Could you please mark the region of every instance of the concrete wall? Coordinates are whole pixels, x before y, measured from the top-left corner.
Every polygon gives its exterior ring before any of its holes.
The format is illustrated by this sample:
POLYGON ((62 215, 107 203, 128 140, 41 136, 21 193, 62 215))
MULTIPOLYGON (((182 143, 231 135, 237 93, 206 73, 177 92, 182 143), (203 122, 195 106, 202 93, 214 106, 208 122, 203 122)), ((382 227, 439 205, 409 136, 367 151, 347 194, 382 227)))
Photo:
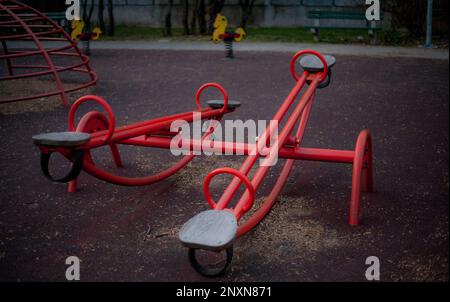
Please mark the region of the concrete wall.
MULTIPOLYGON (((365 11, 365 0, 256 0, 253 10, 253 16, 248 26, 269 27, 305 27, 313 24, 313 20, 308 19, 308 11, 312 9, 318 9, 340 11, 365 11)), ((145 25, 159 27, 163 26, 163 20, 168 8, 168 0, 114 0, 115 10, 115 18, 117 24, 139 25, 145 25)), ((234 25, 239 23, 240 15, 240 9, 238 0, 226 0, 224 8, 222 12, 229 20, 230 24, 234 25)), ((353 20, 324 20, 321 24, 325 26, 340 27, 359 27, 365 25, 365 21, 353 20)), ((182 13, 182 4, 181 0, 174 0, 174 5, 172 13, 172 22, 174 27, 181 27, 182 13)), ((389 16, 385 16, 383 26, 389 25, 389 16)), ((192 10, 194 1, 190 0, 190 10, 192 10)), ((96 13, 94 13, 94 23, 95 19, 96 13)), ((107 14, 105 9, 105 19, 107 14)), ((207 5, 210 1, 206 0, 207 5)))

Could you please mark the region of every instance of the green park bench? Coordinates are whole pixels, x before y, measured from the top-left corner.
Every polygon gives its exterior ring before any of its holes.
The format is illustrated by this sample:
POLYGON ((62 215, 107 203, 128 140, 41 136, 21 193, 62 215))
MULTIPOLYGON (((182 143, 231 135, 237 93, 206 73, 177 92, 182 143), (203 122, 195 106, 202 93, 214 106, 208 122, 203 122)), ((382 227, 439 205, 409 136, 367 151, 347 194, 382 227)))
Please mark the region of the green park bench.
POLYGON ((66 12, 46 12, 45 15, 60 25, 66 32, 70 34, 71 30, 71 27, 70 22, 66 17, 66 12))
MULTIPOLYGON (((315 41, 320 41, 320 29, 334 29, 338 28, 345 29, 353 29, 357 28, 362 29, 367 29, 372 44, 376 42, 376 33, 381 27, 381 21, 368 21, 366 18, 365 11, 361 12, 349 11, 335 11, 313 10, 308 11, 308 19, 314 19, 314 24, 311 28, 311 32, 313 33, 315 41), (320 21, 325 19, 332 20, 330 19, 339 20, 362 20, 366 21, 364 25, 354 26, 323 26, 320 21)), ((383 19, 383 14, 380 18, 383 19)))

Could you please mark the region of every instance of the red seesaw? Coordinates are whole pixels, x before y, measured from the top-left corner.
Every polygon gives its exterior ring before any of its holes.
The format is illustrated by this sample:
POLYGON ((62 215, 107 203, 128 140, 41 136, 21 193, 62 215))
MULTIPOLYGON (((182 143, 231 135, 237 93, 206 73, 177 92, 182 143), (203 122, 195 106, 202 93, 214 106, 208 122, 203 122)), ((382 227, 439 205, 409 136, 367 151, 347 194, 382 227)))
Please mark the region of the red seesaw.
MULTIPOLYGON (((294 55, 290 64, 291 73, 296 83, 272 119, 279 122, 285 118, 289 109, 294 109, 277 136, 273 127, 269 126, 259 137, 255 144, 210 141, 215 128, 211 126, 200 140, 190 139, 188 143, 189 151, 206 143, 212 148, 248 156, 239 170, 226 167, 214 170, 205 179, 203 189, 205 198, 212 209, 200 213, 189 220, 180 231, 179 237, 182 244, 189 248, 189 260, 196 271, 203 275, 214 276, 224 273, 232 258, 234 240, 250 231, 261 221, 272 207, 286 182, 296 160, 304 160, 353 164, 352 187, 349 216, 349 224, 353 226, 358 225, 362 183, 366 192, 373 191, 373 172, 371 136, 368 130, 361 131, 357 140, 355 150, 343 150, 308 148, 301 146, 317 88, 323 88, 329 85, 331 78, 330 69, 336 64, 333 56, 323 56, 319 53, 311 50, 304 50, 294 55), (252 207, 257 193, 272 165, 259 165, 251 180, 248 174, 261 156, 270 161, 273 154, 273 150, 277 156, 286 160, 278 178, 269 194, 258 209, 244 223, 238 223, 252 207), (229 174, 234 177, 218 200, 214 201, 210 192, 209 185, 213 178, 220 174, 229 174), (198 262, 196 253, 199 249, 216 253, 226 251, 226 259, 222 265, 203 265, 198 262), (247 188, 235 205, 230 207, 230 202, 242 184, 247 188), (295 65, 299 57, 303 71, 299 76, 296 72, 295 65), (296 101, 306 83, 307 87, 297 103, 296 101), (251 152, 256 149, 270 152, 251 152)), ((197 110, 163 117, 126 126, 115 128, 115 117, 110 106, 102 98, 95 96, 85 96, 75 102, 69 112, 69 132, 50 133, 42 134, 32 137, 41 152, 41 165, 44 175, 53 181, 62 182, 69 182, 69 191, 73 192, 76 188, 76 178, 82 170, 98 178, 114 184, 130 186, 147 185, 164 179, 172 175, 189 163, 195 155, 190 152, 174 165, 156 174, 144 177, 127 177, 115 175, 96 166, 91 155, 91 149, 106 146, 110 147, 115 164, 120 168, 122 164, 117 145, 120 144, 170 149, 172 139, 178 134, 170 131, 170 124, 176 120, 193 121, 193 112, 199 112, 202 120, 219 120, 226 114, 234 111, 241 104, 228 99, 228 94, 221 86, 215 83, 204 84, 197 92, 196 97, 197 110), (50 155, 57 151, 73 163, 71 171, 64 177, 56 179, 51 175, 48 168, 50 155), (83 116, 78 124, 74 125, 75 112, 81 104, 92 100, 101 105, 107 113, 108 117, 97 111, 92 111, 83 116), (218 89, 223 94, 223 101, 208 101, 209 107, 200 107, 200 95, 205 89, 210 87, 218 89)))

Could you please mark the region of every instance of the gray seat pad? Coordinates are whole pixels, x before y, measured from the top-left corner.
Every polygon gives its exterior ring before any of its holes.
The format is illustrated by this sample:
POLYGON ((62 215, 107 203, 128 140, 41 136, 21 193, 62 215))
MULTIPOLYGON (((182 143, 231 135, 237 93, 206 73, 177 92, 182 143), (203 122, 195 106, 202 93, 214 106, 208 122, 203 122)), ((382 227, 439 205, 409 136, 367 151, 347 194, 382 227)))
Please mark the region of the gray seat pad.
MULTIPOLYGON (((310 72, 319 72, 323 70, 323 64, 318 57, 317 57, 313 55, 306 55, 300 59, 300 64, 303 69, 310 72)), ((336 60, 333 56, 329 55, 323 55, 324 58, 327 63, 327 65, 329 69, 333 67, 335 65, 336 61, 336 60)))
MULTIPOLYGON (((224 100, 209 100, 207 103, 211 108, 216 109, 222 108, 224 105, 224 100)), ((239 101, 229 100, 228 103, 228 109, 234 109, 238 107, 240 107, 241 103, 239 101)))
POLYGON ((52 133, 45 133, 37 135, 32 137, 34 144, 38 145, 42 145, 60 147, 74 147, 82 145, 86 143, 90 140, 90 135, 86 133, 78 132, 54 132, 52 133))
POLYGON ((182 244, 190 248, 198 248, 208 250, 219 251, 231 245, 236 235, 238 226, 236 218, 232 212, 221 210, 207 210, 196 215, 184 224, 179 233, 179 238, 182 244))

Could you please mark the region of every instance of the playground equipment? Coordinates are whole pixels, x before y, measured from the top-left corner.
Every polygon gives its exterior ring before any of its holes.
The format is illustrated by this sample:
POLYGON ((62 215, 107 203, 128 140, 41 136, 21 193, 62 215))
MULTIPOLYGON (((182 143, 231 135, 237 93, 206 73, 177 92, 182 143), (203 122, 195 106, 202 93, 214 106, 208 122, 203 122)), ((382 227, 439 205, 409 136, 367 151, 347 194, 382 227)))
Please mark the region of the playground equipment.
MULTIPOLYGON (((189 139, 189 150, 206 143, 221 150, 232 150, 233 154, 243 154, 247 157, 239 171, 226 167, 214 170, 205 179, 203 189, 204 195, 211 209, 200 213, 189 220, 180 230, 179 237, 181 243, 189 249, 189 261, 196 271, 205 276, 214 276, 222 274, 231 262, 233 254, 233 242, 254 228, 265 216, 274 204, 284 185, 293 167, 295 160, 319 161, 352 164, 353 170, 349 217, 349 224, 354 226, 358 224, 362 182, 366 191, 373 191, 372 145, 369 130, 360 131, 354 150, 340 150, 302 147, 302 141, 317 89, 322 84, 331 82, 329 71, 336 63, 333 56, 323 56, 319 53, 311 50, 304 50, 294 55, 290 63, 290 71, 296 83, 272 119, 276 121, 286 120, 279 134, 275 135, 273 127, 269 126, 258 138, 257 142, 253 144, 226 142, 218 142, 209 138, 214 132, 214 127, 210 128, 200 140, 189 139), (254 206, 255 196, 272 166, 260 164, 250 180, 249 173, 260 157, 270 160, 273 152, 252 152, 255 148, 259 150, 276 148, 279 158, 287 159, 271 192, 257 210, 243 221, 243 217, 254 206), (214 201, 210 191, 210 183, 218 174, 228 174, 234 177, 218 200, 214 201), (202 264, 197 260, 199 251, 215 254, 226 253, 226 261, 209 265, 202 264), (243 183, 245 191, 234 206, 230 206, 230 201, 243 183), (299 75, 296 71, 296 63, 299 58, 303 72, 299 75), (305 91, 296 103, 301 90, 305 91), (273 140, 271 146, 266 145, 273 140)), ((44 175, 52 180, 62 182, 70 182, 69 191, 75 191, 75 180, 82 169, 97 178, 116 184, 129 186, 150 184, 167 178, 185 166, 194 156, 192 152, 187 154, 175 165, 154 175, 136 178, 125 177, 112 174, 101 169, 94 164, 90 150, 104 146, 111 148, 113 158, 117 166, 122 165, 117 147, 118 144, 163 148, 170 148, 172 138, 178 134, 170 132, 170 124, 175 120, 185 120, 192 123, 194 111, 159 118, 121 127, 115 129, 115 117, 110 106, 102 98, 94 96, 85 96, 76 101, 69 112, 69 132, 41 134, 33 137, 35 143, 41 151, 41 165, 44 175), (59 179, 54 179, 49 172, 49 158, 54 151, 62 154, 73 163, 71 171, 65 176, 59 179), (77 126, 73 125, 75 113, 80 105, 89 101, 93 101, 99 104, 106 110, 108 117, 97 111, 92 111, 83 116, 77 126)), ((232 112, 239 106, 239 102, 229 100, 227 91, 215 83, 207 83, 198 90, 195 98, 197 110, 201 115, 201 119, 220 119, 226 114, 232 112), (208 102, 209 107, 200 107, 200 96, 206 88, 216 88, 223 94, 223 100, 208 102)))
POLYGON ((217 14, 214 24, 214 29, 213 33, 212 40, 216 45, 220 40, 224 41, 225 47, 225 54, 227 58, 234 58, 233 49, 233 42, 239 42, 245 38, 246 34, 244 29, 240 27, 236 29, 234 33, 230 31, 227 31, 228 23, 227 18, 221 14, 217 14))
POLYGON ((91 54, 90 49, 90 42, 91 40, 95 41, 99 39, 99 38, 102 33, 101 29, 99 27, 95 27, 92 31, 89 28, 87 29, 84 21, 74 19, 71 24, 72 31, 71 34, 72 39, 76 40, 80 40, 82 43, 82 48, 84 53, 89 56, 91 54))
MULTIPOLYGON (((100 179, 116 184, 130 186, 148 185, 171 176, 191 161, 195 155, 186 155, 179 162, 163 171, 150 176, 133 178, 115 175, 96 166, 90 151, 95 148, 106 146, 110 147, 113 159, 117 167, 121 167, 122 163, 117 144, 131 145, 149 147, 170 148, 170 141, 177 133, 170 132, 170 125, 177 120, 193 121, 193 111, 163 117, 126 126, 115 129, 115 116, 109 104, 103 99, 97 96, 88 95, 80 98, 72 106, 69 112, 68 123, 70 132, 52 133, 41 134, 33 137, 34 141, 39 147, 41 151, 41 165, 44 175, 53 181, 65 183, 69 181, 68 192, 76 192, 76 178, 82 169, 100 179), (59 152, 73 162, 72 170, 64 177, 57 179, 51 176, 48 167, 50 157, 53 152, 59 152), (107 112, 108 118, 103 113, 96 111, 89 112, 82 117, 77 125, 74 124, 75 114, 80 105, 90 101, 97 103, 107 112)), ((202 86, 198 91, 196 97, 196 105, 202 120, 220 120, 223 115, 233 111, 238 107, 239 103, 228 99, 228 94, 219 84, 209 83, 202 86), (224 97, 223 101, 212 100, 208 102, 209 107, 200 107, 200 94, 209 87, 217 88, 224 97)), ((215 128, 211 128, 211 132, 205 134, 201 141, 191 142, 201 145, 210 135, 215 128)))
POLYGON ((1 100, 0 103, 5 103, 35 99, 56 95, 60 95, 63 104, 68 105, 67 93, 79 90, 96 84, 97 76, 90 66, 88 57, 82 54, 76 43, 59 25, 37 10, 20 2, 12 0, 0 0, 0 40, 3 50, 0 54, 0 64, 6 66, 6 74, 0 74, 0 81, 11 81, 52 75, 56 86, 55 90, 38 94, 18 97, 11 99, 1 100), (86 75, 89 79, 74 87, 65 88, 61 77, 62 73, 74 73, 78 75, 86 75), (45 64, 37 64, 36 60, 43 60, 45 64), (13 43, 13 48, 9 47, 8 43, 13 43), (59 65, 54 62, 65 62, 59 65), (44 43, 55 43, 44 45, 44 43))

